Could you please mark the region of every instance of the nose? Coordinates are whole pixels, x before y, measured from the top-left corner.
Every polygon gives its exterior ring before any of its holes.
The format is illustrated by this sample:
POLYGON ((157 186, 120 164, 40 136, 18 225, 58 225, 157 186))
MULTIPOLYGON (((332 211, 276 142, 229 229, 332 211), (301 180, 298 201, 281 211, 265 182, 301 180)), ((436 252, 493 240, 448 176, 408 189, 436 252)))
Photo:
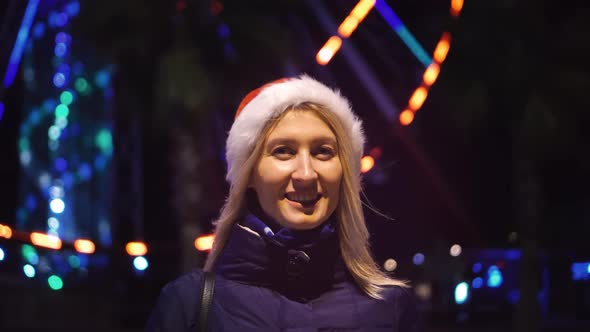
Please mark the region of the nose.
POLYGON ((309 154, 302 154, 298 156, 297 166, 295 170, 292 174, 292 179, 296 182, 303 183, 307 183, 317 181, 318 175, 314 168, 312 158, 309 154))

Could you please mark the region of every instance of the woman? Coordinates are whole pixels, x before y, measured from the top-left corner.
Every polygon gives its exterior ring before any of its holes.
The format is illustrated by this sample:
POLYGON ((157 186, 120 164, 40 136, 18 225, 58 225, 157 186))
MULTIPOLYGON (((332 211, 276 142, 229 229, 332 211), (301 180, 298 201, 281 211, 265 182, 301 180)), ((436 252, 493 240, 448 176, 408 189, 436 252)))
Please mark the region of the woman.
MULTIPOLYGON (((295 78, 278 80, 253 91, 240 104, 227 141, 226 153, 228 164, 227 179, 230 183, 230 192, 217 223, 216 238, 203 270, 214 272, 216 280, 212 304, 208 313, 208 330, 216 331, 418 331, 414 305, 405 283, 389 277, 379 270, 368 249, 368 237, 360 197, 360 162, 365 141, 361 122, 352 111, 347 100, 338 93, 306 75, 295 78)), ((191 331, 198 323, 201 291, 203 287, 203 272, 196 269, 164 287, 147 326, 147 331, 191 331)))

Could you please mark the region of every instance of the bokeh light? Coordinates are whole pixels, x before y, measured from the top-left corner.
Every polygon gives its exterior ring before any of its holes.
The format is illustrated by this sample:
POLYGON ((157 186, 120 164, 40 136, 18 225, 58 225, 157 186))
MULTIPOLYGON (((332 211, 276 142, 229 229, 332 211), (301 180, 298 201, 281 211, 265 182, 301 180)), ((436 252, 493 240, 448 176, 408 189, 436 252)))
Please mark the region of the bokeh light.
POLYGON ((49 219, 48 217, 48 227, 55 230, 59 229, 60 224, 58 219, 54 217, 50 217, 49 219))
POLYGON ((468 298, 469 294, 469 285, 465 282, 460 282, 455 288, 454 295, 456 304, 462 304, 466 302, 468 298))
POLYGON ((62 240, 58 237, 42 233, 36 232, 32 232, 30 235, 30 239, 31 241, 34 245, 48 248, 57 250, 61 249, 62 245, 62 240))
POLYGON ((375 161, 373 157, 369 155, 362 157, 361 162, 361 173, 366 173, 370 171, 374 166, 375 165, 375 161))
POLYGON ((70 255, 68 258, 68 262, 71 267, 75 269, 77 269, 79 268, 81 263, 80 264, 80 259, 78 256, 74 255, 70 255))
POLYGON ((421 253, 416 253, 413 257, 413 263, 416 265, 421 265, 423 264, 425 260, 425 256, 421 253))
POLYGON ((76 251, 81 252, 79 253, 91 254, 95 252, 95 245, 91 240, 83 239, 77 239, 74 243, 74 247, 76 251))
POLYGON ((199 237, 195 239, 194 244, 196 249, 200 251, 206 251, 211 250, 214 240, 214 236, 215 235, 211 234, 209 235, 199 236, 199 237))
POLYGON ((462 252, 462 248, 459 244, 455 244, 453 245, 452 245, 449 251, 451 256, 456 257, 458 257, 462 252))
POLYGON ((59 198, 55 198, 51 200, 49 204, 50 208, 53 213, 60 214, 65 210, 65 204, 63 200, 59 198))
POLYGON ((391 272, 395 270, 397 268, 398 264, 396 260, 392 258, 388 258, 384 263, 384 269, 389 272, 391 272))
POLYGON ((23 271, 26 277, 27 276, 29 278, 34 278, 36 274, 36 270, 35 269, 32 265, 28 264, 25 264, 23 267, 23 271))
POLYGON ((74 96, 72 92, 67 90, 65 91, 63 91, 60 95, 60 102, 65 105, 69 105, 73 102, 74 96))
POLYGON ((0 261, 3 261, 5 258, 5 252, 1 247, 0 249, 0 261))
POLYGON ((66 105, 62 104, 59 104, 55 109, 55 117, 58 118, 64 118, 68 116, 69 114, 69 109, 66 105))
POLYGON ((412 123, 414 119, 414 113, 410 110, 407 109, 400 113, 399 118, 400 124, 406 126, 412 123))
POLYGON ((142 256, 146 254, 147 254, 148 250, 146 245, 142 242, 128 242, 126 246, 126 251, 128 255, 133 256, 142 256))
POLYGON ((322 48, 318 52, 316 56, 316 60, 320 65, 324 65, 328 64, 337 51, 339 50, 342 44, 342 40, 336 36, 331 36, 322 48))
POLYGON ((482 287, 483 283, 483 279, 480 277, 475 277, 472 282, 472 286, 474 289, 478 289, 482 287))
POLYGON ((138 256, 133 259, 133 264, 134 268, 140 271, 143 271, 147 269, 149 265, 149 264, 146 258, 142 256, 138 256))
POLYGON ((53 290, 59 290, 63 288, 63 282, 61 278, 59 276, 55 275, 51 275, 48 279, 48 283, 50 288, 53 290))
POLYGON ((64 74, 60 72, 59 72, 55 74, 53 78, 53 83, 57 88, 63 87, 66 81, 66 78, 64 74))
POLYGON ((497 288, 501 286, 503 282, 503 277, 502 273, 497 266, 493 265, 489 267, 488 272, 487 286, 493 288, 497 288))

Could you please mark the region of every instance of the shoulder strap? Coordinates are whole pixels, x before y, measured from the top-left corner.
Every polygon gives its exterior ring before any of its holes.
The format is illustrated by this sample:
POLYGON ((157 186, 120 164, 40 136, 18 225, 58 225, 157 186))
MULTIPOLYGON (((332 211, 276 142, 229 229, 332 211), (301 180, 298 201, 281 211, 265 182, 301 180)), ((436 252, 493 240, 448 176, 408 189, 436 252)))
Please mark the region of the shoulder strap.
POLYGON ((198 320, 197 329, 198 332, 206 332, 207 330, 208 313, 212 302, 214 293, 215 275, 213 272, 203 272, 203 277, 204 279, 202 291, 200 299, 200 303, 198 320))

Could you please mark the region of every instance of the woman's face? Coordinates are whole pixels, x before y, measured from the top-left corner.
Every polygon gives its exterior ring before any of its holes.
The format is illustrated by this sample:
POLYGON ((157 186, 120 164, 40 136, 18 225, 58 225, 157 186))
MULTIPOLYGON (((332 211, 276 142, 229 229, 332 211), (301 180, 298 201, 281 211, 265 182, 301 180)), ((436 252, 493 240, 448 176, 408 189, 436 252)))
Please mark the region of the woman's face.
POLYGON ((284 227, 301 230, 315 228, 326 220, 334 211, 338 205, 342 173, 342 168, 339 157, 336 136, 325 122, 312 112, 294 110, 287 113, 270 133, 264 145, 262 154, 254 168, 250 185, 256 192, 263 211, 276 222, 284 227))

